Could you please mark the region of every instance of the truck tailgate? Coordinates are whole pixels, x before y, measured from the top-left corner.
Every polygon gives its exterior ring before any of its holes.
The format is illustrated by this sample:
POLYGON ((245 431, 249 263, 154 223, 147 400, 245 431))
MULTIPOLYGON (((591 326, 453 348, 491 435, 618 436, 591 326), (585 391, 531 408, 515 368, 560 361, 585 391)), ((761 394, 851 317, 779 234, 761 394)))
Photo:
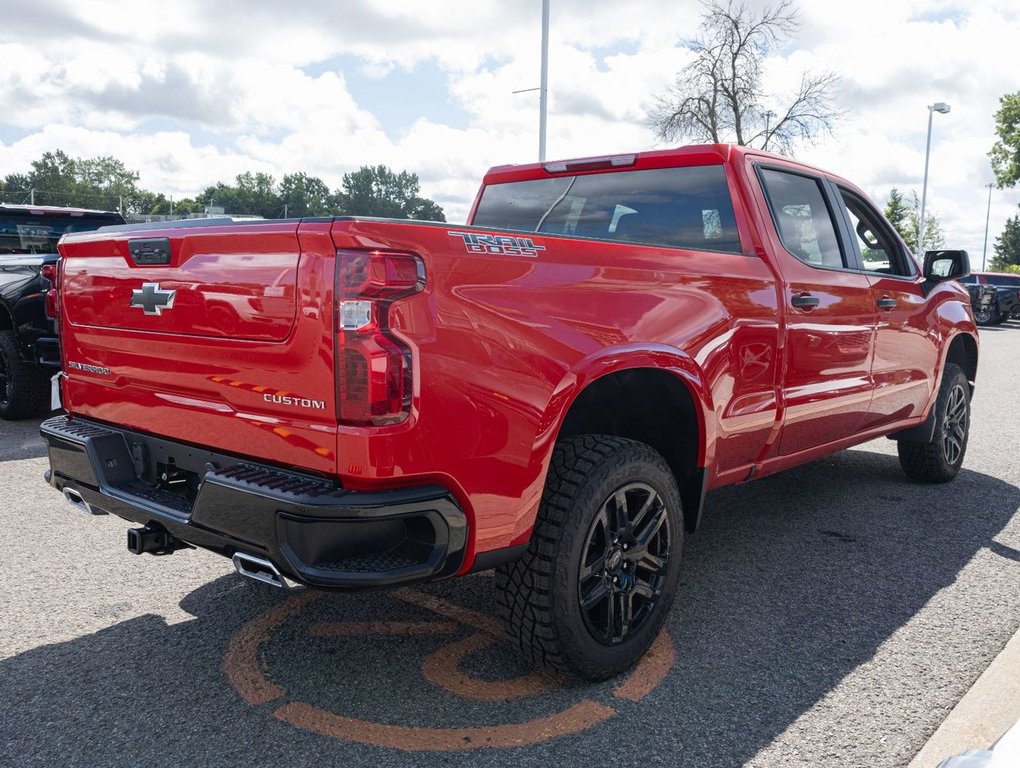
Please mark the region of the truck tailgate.
POLYGON ((131 227, 66 237, 62 242, 61 330, 64 347, 66 405, 70 412, 223 450, 328 472, 335 470, 335 422, 332 330, 333 252, 327 225, 307 224, 300 230, 296 220, 139 230, 131 227))

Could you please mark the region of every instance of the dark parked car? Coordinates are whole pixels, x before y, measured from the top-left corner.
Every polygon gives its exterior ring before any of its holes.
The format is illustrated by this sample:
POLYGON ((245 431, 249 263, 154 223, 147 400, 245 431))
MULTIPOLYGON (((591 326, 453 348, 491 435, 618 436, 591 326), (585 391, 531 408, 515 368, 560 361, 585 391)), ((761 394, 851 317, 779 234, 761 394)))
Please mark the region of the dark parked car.
MULTIPOLYGON (((987 318, 979 318, 977 307, 975 306, 975 319, 981 325, 1000 324, 1011 318, 1020 317, 1020 274, 984 272, 974 272, 960 281, 969 287, 976 285, 990 285, 996 289, 997 297, 988 314, 987 318)), ((972 290, 971 295, 973 300, 975 295, 972 290)))
POLYGON ((64 233, 94 230, 107 225, 123 224, 124 220, 118 213, 68 208, 0 204, 0 418, 9 419, 33 417, 46 412, 50 405, 50 377, 60 369, 61 360, 55 325, 46 310, 46 294, 51 285, 45 274, 54 275, 58 261, 56 243, 64 233))
POLYGON ((995 286, 973 283, 965 285, 970 296, 973 314, 977 324, 983 326, 991 325, 1001 313, 998 309, 999 302, 998 297, 998 292, 995 286))

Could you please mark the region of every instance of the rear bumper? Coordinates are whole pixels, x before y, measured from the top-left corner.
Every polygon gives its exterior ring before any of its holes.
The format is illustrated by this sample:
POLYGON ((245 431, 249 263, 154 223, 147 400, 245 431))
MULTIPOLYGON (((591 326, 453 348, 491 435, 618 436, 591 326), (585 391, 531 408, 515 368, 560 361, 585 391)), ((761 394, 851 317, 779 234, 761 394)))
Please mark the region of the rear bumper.
POLYGON ((270 560, 286 577, 311 586, 349 590, 383 587, 441 578, 455 574, 463 562, 467 535, 466 517, 447 490, 433 486, 370 493, 344 490, 324 478, 283 470, 269 465, 83 419, 59 416, 42 423, 41 434, 47 442, 51 469, 47 479, 57 490, 76 492, 94 513, 111 513, 126 520, 164 530, 181 541, 231 557, 238 551, 270 560), (170 465, 179 481, 169 486, 155 479, 170 465))

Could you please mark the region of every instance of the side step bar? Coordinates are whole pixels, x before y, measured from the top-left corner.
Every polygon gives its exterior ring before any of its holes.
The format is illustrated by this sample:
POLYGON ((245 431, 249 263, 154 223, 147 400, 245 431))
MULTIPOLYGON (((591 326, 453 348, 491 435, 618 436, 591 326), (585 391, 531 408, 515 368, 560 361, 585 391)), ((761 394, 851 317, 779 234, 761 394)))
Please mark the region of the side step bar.
POLYGON ((242 552, 238 552, 233 555, 232 560, 238 573, 249 578, 283 589, 293 589, 296 585, 282 575, 274 564, 269 560, 242 552))

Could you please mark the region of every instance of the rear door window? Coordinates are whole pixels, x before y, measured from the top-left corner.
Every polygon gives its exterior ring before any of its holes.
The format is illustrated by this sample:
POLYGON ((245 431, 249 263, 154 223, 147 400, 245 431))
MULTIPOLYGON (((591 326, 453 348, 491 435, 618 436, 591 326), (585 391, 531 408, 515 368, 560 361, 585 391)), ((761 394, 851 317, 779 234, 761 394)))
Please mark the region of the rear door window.
POLYGON ((760 167, 759 171, 777 230, 785 247, 793 256, 812 266, 831 268, 846 268, 848 263, 840 245, 833 218, 822 188, 820 179, 795 173, 760 167))
POLYGON ((473 221, 474 226, 625 241, 727 252, 741 252, 736 222, 724 169, 720 165, 589 174, 486 185, 473 221))

